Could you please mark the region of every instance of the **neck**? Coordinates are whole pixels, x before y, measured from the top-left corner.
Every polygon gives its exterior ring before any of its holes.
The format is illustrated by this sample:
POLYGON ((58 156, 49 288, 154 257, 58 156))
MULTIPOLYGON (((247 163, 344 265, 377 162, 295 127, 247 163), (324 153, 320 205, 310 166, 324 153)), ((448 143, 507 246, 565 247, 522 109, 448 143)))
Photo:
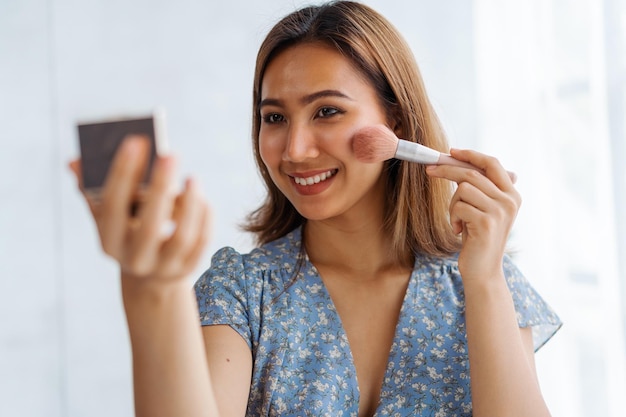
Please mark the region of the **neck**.
POLYGON ((366 277, 374 276, 381 272, 403 268, 412 267, 413 259, 399 259, 399 255, 392 251, 391 237, 384 229, 381 221, 364 221, 338 224, 330 221, 307 221, 304 230, 304 243, 309 258, 314 265, 328 267, 348 272, 353 272, 355 276, 366 277))

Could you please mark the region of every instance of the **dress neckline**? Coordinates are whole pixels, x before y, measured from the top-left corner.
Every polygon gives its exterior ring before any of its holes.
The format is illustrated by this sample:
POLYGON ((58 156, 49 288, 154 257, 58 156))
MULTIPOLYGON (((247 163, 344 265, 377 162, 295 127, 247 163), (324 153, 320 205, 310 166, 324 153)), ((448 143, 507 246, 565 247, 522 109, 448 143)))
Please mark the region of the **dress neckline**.
MULTIPOLYGON (((315 296, 324 298, 328 311, 335 316, 336 320, 340 325, 337 332, 344 344, 337 343, 337 348, 342 350, 349 359, 350 369, 357 397, 356 407, 357 414, 360 403, 360 389, 358 381, 355 362, 345 328, 335 304, 318 270, 310 260, 303 245, 299 249, 304 257, 305 268, 308 268, 315 273, 310 276, 317 281, 313 283, 321 286, 322 291, 316 292, 315 296)), ((402 324, 405 319, 408 298, 413 296, 417 290, 417 272, 419 264, 417 255, 403 297, 397 322, 395 326, 394 334, 388 355, 385 370, 376 408, 372 417, 377 417, 381 411, 383 397, 383 393, 392 387, 388 386, 388 381, 391 381, 394 361, 397 351, 398 342, 402 331, 402 324)))

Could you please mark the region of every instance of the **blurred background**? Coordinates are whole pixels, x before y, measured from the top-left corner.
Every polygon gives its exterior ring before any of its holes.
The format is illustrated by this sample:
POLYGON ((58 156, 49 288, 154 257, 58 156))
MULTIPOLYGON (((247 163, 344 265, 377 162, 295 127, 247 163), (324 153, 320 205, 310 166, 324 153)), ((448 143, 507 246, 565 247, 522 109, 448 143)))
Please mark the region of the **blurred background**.
MULTIPOLYGON (((256 49, 273 22, 306 2, 295 0, 168 1, 146 0, 0 0, 0 415, 37 417, 133 416, 130 350, 122 308, 116 266, 101 253, 94 226, 66 164, 78 154, 76 122, 114 115, 145 115, 158 105, 166 109, 170 148, 181 158, 181 178, 191 174, 198 177, 215 213, 213 240, 196 275, 209 266, 211 253, 225 244, 247 252, 252 241, 237 228, 247 212, 256 207, 264 192, 255 170, 250 145, 251 86, 256 49)), ((565 322, 561 331, 537 353, 538 376, 553 415, 570 417, 623 416, 623 397, 626 392, 626 134, 625 117, 626 0, 463 0, 433 1, 371 0, 366 2, 387 16, 407 38, 420 66, 431 98, 455 147, 470 147, 495 155, 519 176, 518 187, 525 199, 511 239, 518 265, 565 322)))

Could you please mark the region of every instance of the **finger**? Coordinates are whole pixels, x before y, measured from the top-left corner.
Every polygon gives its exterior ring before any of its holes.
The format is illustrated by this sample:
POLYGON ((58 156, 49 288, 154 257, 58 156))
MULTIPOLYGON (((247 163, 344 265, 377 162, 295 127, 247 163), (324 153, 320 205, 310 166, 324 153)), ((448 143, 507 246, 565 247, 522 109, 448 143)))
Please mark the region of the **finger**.
POLYGON ((192 271, 199 262, 210 239, 212 214, 209 207, 206 203, 203 205, 201 219, 199 226, 199 231, 196 242, 191 252, 188 256, 186 262, 189 271, 184 274, 186 275, 192 271))
POLYGON ((141 181, 148 162, 150 145, 148 140, 142 136, 134 135, 126 137, 115 155, 103 186, 102 193, 102 199, 107 201, 111 204, 115 203, 115 207, 121 207, 124 203, 128 209, 128 201, 132 200, 141 181))
POLYGON ((204 210, 204 203, 201 197, 197 183, 191 179, 187 179, 184 190, 178 199, 179 201, 174 211, 173 219, 177 226, 174 232, 168 240, 163 246, 161 259, 166 262, 175 257, 186 257, 188 253, 196 242, 200 224, 204 210))
POLYGON ((156 160, 148 188, 146 189, 145 198, 138 215, 139 226, 133 233, 130 239, 127 257, 127 263, 134 273, 140 275, 148 272, 156 265, 160 247, 164 241, 163 230, 170 221, 176 196, 174 179, 176 163, 175 158, 169 157, 160 157, 156 160))
MULTIPOLYGON (((495 205, 499 204, 498 200, 493 198, 469 182, 462 182, 457 186, 457 190, 453 196, 453 201, 456 199, 462 201, 475 207, 482 212, 488 213, 493 209, 495 205)), ((500 192, 498 196, 500 196, 504 193, 500 192)))
POLYGON ((198 249, 202 250, 207 240, 208 231, 207 228, 207 205, 202 197, 197 185, 193 180, 187 182, 185 191, 180 197, 180 203, 174 217, 177 224, 176 230, 168 241, 163 246, 160 258, 165 265, 162 269, 170 269, 175 274, 180 274, 195 267, 196 254, 198 249))
POLYGON ((518 177, 513 173, 506 171, 497 158, 483 154, 476 151, 470 150, 450 149, 450 155, 455 159, 469 163, 478 168, 493 182, 501 189, 505 190, 511 187, 518 177))
POLYGON ((450 210, 450 221, 456 234, 463 232, 465 238, 478 236, 477 230, 487 230, 489 226, 488 223, 491 220, 489 214, 481 211, 474 206, 459 199, 450 210))
POLYGON ((464 220, 461 216, 459 216, 457 211, 457 207, 462 201, 461 196, 456 191, 452 197, 449 206, 449 213, 450 223, 452 227, 454 233, 458 235, 459 233, 463 232, 465 227, 464 220))
POLYGON ((468 184, 464 183, 462 187, 470 190, 454 194, 450 206, 450 219, 454 232, 459 233, 460 227, 470 225, 475 234, 479 233, 488 235, 499 230, 508 234, 519 209, 519 204, 514 198, 503 192, 502 200, 492 200, 477 190, 473 191, 468 184))
POLYGON ((459 202, 462 202, 475 208, 480 212, 487 213, 494 207, 492 207, 496 202, 474 186, 467 182, 463 182, 458 185, 456 192, 453 195, 450 202, 449 208, 451 215, 451 223, 456 234, 460 232, 460 227, 464 221, 468 221, 470 219, 462 219, 453 216, 454 209, 459 202))
POLYGON ((182 258, 172 259, 167 267, 162 268, 164 269, 168 268, 167 274, 173 278, 185 277, 189 275, 197 265, 204 252, 210 237, 210 233, 211 213, 208 205, 204 204, 201 211, 201 218, 200 223, 196 225, 198 231, 195 242, 191 247, 191 251, 186 257, 182 258))
POLYGON ((113 161, 101 194, 101 202, 98 212, 97 222, 104 251, 120 261, 130 217, 129 211, 143 175, 148 158, 149 142, 143 138, 134 136, 125 139, 116 154, 113 161))
POLYGON ((69 169, 72 171, 80 187, 82 188, 81 161, 80 159, 73 159, 75 160, 71 160, 68 164, 69 169))
POLYGON ((480 190, 491 198, 496 199, 504 192, 485 175, 476 170, 448 165, 431 165, 427 167, 426 172, 433 177, 444 178, 457 183, 459 185, 464 183, 468 183, 480 190))
POLYGON ((94 200, 89 196, 85 192, 83 187, 82 170, 82 163, 80 159, 76 159, 69 162, 68 166, 73 173, 77 181, 79 190, 83 196, 88 205, 89 209, 91 213, 94 218, 96 217, 96 204, 94 200))

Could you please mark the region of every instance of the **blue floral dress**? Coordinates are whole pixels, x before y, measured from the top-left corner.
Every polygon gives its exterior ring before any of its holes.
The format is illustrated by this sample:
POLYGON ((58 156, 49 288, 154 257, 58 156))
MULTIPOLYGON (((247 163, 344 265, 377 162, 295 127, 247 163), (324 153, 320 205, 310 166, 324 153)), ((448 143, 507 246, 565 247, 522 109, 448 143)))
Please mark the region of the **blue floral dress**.
MULTIPOLYGON (((243 337, 252 351, 253 367, 247 416, 358 416, 359 394, 356 372, 347 337, 332 301, 317 271, 301 248, 301 228, 255 250, 248 254, 240 254, 231 248, 223 248, 214 255, 211 266, 200 278, 195 286, 202 325, 229 325, 243 337)), ((455 257, 445 258, 418 255, 407 287, 390 353, 376 416, 472 416, 469 368, 464 313, 464 299, 462 282, 455 257)), ((535 350, 544 344, 561 325, 561 321, 529 284, 507 256, 504 263, 505 275, 513 297, 520 327, 532 326, 535 350)))

